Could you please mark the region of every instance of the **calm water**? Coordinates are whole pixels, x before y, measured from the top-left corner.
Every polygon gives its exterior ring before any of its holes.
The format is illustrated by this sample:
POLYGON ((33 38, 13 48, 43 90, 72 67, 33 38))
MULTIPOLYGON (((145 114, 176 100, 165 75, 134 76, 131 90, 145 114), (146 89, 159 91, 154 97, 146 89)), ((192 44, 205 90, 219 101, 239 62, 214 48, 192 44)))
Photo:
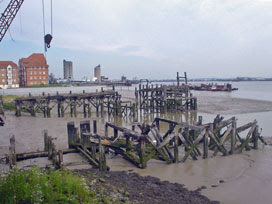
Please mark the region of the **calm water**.
MULTIPOLYGON (((217 96, 252 99, 272 101, 272 82, 230 82, 234 87, 239 89, 238 91, 228 92, 213 92, 191 91, 196 96, 206 94, 204 95, 217 96)), ((104 90, 111 89, 111 87, 104 86, 85 86, 83 87, 61 87, 39 88, 27 88, 0 90, 0 94, 5 95, 26 95, 31 92, 34 95, 39 95, 43 92, 47 93, 54 94, 58 91, 60 93, 69 93, 70 89, 74 93, 80 93, 84 90, 87 92, 93 92, 97 90, 100 91, 102 87, 104 90)), ((138 87, 138 85, 135 85, 131 87, 116 87, 116 90, 135 90, 135 87, 138 87)), ((169 82, 164 84, 170 84, 169 82)), ((217 84, 223 84, 222 82, 217 84)))

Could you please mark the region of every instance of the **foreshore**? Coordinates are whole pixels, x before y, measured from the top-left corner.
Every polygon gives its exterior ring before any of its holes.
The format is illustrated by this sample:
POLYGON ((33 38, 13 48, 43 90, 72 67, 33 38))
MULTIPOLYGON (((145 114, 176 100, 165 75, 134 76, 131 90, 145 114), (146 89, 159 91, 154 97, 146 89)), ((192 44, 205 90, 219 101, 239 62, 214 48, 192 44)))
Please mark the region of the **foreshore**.
MULTIPOLYGON (((272 150, 271 146, 260 146, 259 150, 253 150, 242 154, 225 157, 221 156, 204 160, 192 161, 188 161, 181 163, 168 165, 164 163, 151 160, 146 169, 138 169, 122 159, 118 156, 113 156, 107 159, 107 163, 111 167, 111 171, 126 171, 130 173, 135 172, 142 176, 150 176, 155 177, 163 181, 168 181, 175 185, 175 183, 184 184, 186 188, 193 191, 197 190, 210 199, 219 201, 226 204, 247 203, 268 203, 272 198, 269 191, 272 187, 270 180, 272 177, 270 170, 272 166, 272 160, 270 157, 272 150), (262 192, 259 194, 250 192, 262 192), (200 188, 205 185, 205 188, 200 188)), ((0 154, 3 155, 8 152, 9 138, 11 133, 16 136, 16 152, 24 152, 35 151, 43 148, 43 139, 41 133, 42 129, 48 129, 50 135, 57 138, 57 148, 62 149, 67 148, 66 123, 73 120, 77 123, 82 120, 82 117, 74 118, 67 117, 61 118, 54 116, 51 118, 44 118, 38 116, 34 118, 26 114, 18 118, 14 116, 14 112, 6 111, 6 125, 0 129, 0 140, 1 144, 0 149, 0 154)), ((256 115, 261 117, 256 119, 264 130, 265 136, 269 136, 270 131, 266 114, 269 114, 272 109, 272 102, 247 99, 220 97, 198 96, 198 115, 204 115, 204 120, 209 121, 217 114, 222 114, 227 118, 230 116, 237 116, 238 119, 242 118, 243 122, 250 122, 256 115)), ((27 166, 36 165, 45 166, 46 164, 43 159, 34 159, 27 162, 22 162, 19 166, 27 166)), ((123 90, 119 92, 128 99, 133 99, 134 91, 123 90)), ((65 162, 69 163, 73 160, 78 161, 79 157, 65 156, 65 162)), ((91 120, 97 119, 99 124, 103 124, 106 119, 100 118, 91 118, 91 120)), ((168 184, 159 187, 167 193, 168 184)), ((102 125, 99 125, 99 131, 104 132, 102 125)), ((141 177, 143 181, 150 182, 154 179, 146 180, 141 177)), ((156 191, 156 185, 155 188, 150 190, 151 193, 156 191)), ((190 194, 195 196, 195 192, 190 194)), ((172 203, 177 203, 175 199, 172 203)), ((127 123, 123 122, 124 126, 127 123)))

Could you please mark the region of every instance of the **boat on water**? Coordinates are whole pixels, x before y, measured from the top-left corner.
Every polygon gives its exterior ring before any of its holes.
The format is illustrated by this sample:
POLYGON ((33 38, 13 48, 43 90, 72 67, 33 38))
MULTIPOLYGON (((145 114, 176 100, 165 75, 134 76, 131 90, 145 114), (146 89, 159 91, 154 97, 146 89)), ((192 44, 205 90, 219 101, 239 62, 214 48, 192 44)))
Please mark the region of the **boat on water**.
POLYGON ((203 84, 197 85, 193 84, 189 85, 189 87, 191 90, 206 91, 231 91, 238 90, 238 88, 232 88, 232 84, 228 83, 224 84, 225 85, 221 85, 210 83, 208 84, 203 84))

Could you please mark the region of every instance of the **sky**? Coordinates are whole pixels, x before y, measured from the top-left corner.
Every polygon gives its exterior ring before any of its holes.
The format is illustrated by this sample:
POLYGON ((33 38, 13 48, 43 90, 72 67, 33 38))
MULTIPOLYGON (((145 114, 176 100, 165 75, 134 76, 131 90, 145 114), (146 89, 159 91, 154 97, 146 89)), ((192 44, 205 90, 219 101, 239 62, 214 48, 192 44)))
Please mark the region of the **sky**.
MULTIPOLYGON (((50 48, 46 54, 47 61, 49 65, 50 73, 54 73, 58 77, 63 77, 63 59, 73 61, 74 79, 81 79, 85 76, 91 79, 94 75, 93 68, 100 63, 103 75, 118 80, 123 74, 129 78, 137 77, 139 79, 174 79, 177 72, 187 72, 188 78, 208 78, 212 77, 225 78, 241 76, 258 77, 272 77, 272 0, 124 0, 52 0, 53 12, 53 28, 52 32, 53 38, 50 48)), ((44 53, 43 38, 44 34, 43 23, 42 0, 25 0, 22 6, 5 37, 0 44, 0 60, 10 60, 16 63, 23 57, 27 57, 33 53, 44 53)), ((51 33, 51 21, 50 0, 45 0, 45 33, 51 33)), ((0 0, 0 13, 4 11, 10 0, 0 0)))

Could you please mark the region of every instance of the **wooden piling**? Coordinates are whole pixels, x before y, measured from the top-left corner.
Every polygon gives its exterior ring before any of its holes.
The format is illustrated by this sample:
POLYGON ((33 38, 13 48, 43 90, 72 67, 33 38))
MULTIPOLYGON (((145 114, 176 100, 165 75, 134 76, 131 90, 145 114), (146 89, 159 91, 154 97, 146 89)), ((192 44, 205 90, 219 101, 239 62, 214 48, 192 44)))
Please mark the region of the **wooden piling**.
POLYGON ((11 135, 10 140, 9 155, 9 164, 10 168, 13 168, 14 165, 16 165, 16 158, 15 143, 15 136, 13 135, 11 135))
POLYGON ((178 135, 175 135, 174 140, 174 162, 177 163, 178 163, 178 158, 179 154, 178 147, 178 137, 179 139, 178 135))
POLYGON ((257 150, 258 149, 258 145, 259 131, 259 127, 257 124, 256 127, 254 131, 253 132, 253 136, 252 134, 253 140, 253 148, 257 150))
POLYGON ((93 133, 96 134, 97 134, 97 121, 95 120, 93 120, 93 133))
POLYGON ((106 171, 107 169, 106 160, 105 153, 105 149, 103 145, 102 146, 101 138, 99 138, 99 170, 102 171, 106 171))
POLYGON ((236 138, 237 131, 236 133, 236 127, 237 125, 236 120, 237 119, 233 118, 232 123, 231 138, 231 147, 230 154, 234 154, 235 150, 236 138))
POLYGON ((207 130, 205 134, 204 133, 203 144, 203 159, 209 158, 208 157, 208 135, 207 130))
POLYGON ((49 141, 48 130, 44 130, 43 129, 42 134, 44 138, 44 151, 48 151, 49 145, 49 141))

